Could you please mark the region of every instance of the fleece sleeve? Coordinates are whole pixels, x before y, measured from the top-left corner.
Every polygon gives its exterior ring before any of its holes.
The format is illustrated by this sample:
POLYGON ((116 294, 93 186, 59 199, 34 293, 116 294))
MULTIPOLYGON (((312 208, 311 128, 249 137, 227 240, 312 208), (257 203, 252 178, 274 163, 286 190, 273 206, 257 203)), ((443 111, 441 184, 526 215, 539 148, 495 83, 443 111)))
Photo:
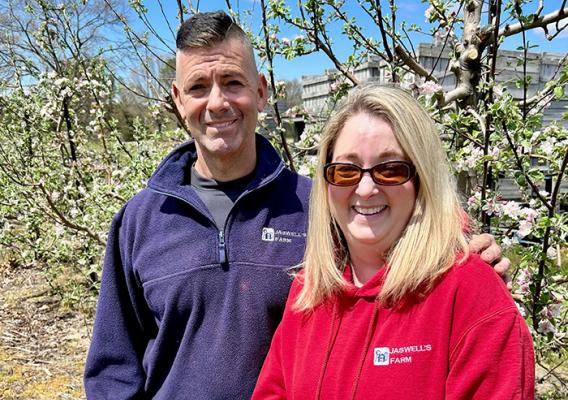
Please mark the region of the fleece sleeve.
POLYGON ((147 335, 140 318, 144 311, 143 296, 132 271, 127 267, 125 245, 120 243, 127 241, 120 237, 124 209, 114 217, 108 239, 94 326, 92 339, 85 367, 84 383, 87 399, 111 399, 115 400, 141 398, 144 390, 145 375, 142 365, 142 357, 147 344, 147 335))
POLYGON ((534 354, 531 336, 525 322, 513 304, 484 317, 479 320, 463 334, 450 354, 450 369, 446 384, 446 399, 490 399, 494 400, 507 399, 534 399, 534 354))

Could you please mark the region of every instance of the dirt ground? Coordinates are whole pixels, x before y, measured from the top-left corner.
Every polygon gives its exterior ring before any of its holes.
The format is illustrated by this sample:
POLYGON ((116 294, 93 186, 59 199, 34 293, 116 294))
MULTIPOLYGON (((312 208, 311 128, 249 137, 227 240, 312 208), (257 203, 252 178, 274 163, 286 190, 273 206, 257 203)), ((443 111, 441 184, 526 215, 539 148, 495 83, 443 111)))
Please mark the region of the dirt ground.
POLYGON ((40 271, 30 269, 18 270, 5 265, 0 265, 0 399, 7 400, 58 400, 83 399, 82 373, 92 322, 81 313, 63 310, 57 298, 49 294, 48 286, 40 271))

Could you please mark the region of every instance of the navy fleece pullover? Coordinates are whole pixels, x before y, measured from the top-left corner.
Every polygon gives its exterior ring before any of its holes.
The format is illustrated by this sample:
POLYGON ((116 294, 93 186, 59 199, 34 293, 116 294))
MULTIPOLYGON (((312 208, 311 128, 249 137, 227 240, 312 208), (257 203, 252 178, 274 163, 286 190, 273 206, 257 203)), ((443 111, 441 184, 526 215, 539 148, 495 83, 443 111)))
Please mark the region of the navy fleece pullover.
POLYGON ((162 163, 149 181, 148 187, 134 197, 114 218, 109 236, 93 335, 85 372, 85 387, 88 399, 249 399, 275 330, 281 318, 291 281, 288 269, 300 263, 304 252, 310 181, 285 169, 283 163, 266 139, 257 136, 257 166, 255 175, 248 187, 235 203, 222 230, 217 229, 209 212, 191 187, 189 182, 190 168, 196 157, 194 142, 190 142, 173 151, 162 163))

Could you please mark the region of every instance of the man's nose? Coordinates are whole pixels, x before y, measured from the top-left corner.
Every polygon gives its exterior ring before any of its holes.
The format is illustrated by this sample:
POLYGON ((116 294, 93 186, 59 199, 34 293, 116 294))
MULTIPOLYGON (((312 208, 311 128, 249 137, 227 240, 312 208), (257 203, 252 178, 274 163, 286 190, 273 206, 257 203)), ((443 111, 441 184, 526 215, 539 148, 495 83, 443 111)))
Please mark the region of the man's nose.
POLYGON ((211 88, 208 99, 207 109, 212 112, 216 112, 225 111, 228 107, 228 102, 226 98, 222 87, 218 84, 214 84, 211 88))
POLYGON ((378 193, 379 191, 378 185, 374 182, 369 172, 364 172, 361 181, 357 185, 356 190, 356 194, 363 198, 367 198, 372 196, 378 193))

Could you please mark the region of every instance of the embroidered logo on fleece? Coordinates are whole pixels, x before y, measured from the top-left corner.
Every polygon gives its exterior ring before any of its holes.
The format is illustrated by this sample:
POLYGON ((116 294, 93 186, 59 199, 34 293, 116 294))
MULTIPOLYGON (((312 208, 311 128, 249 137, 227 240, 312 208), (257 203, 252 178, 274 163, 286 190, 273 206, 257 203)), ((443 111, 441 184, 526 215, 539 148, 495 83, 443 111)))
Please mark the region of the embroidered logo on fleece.
POLYGON ((396 364, 413 363, 413 357, 412 353, 429 352, 433 350, 431 344, 404 346, 390 348, 388 347, 378 347, 373 349, 373 366, 386 366, 396 364))
POLYGON ((294 239, 302 238, 302 239, 306 237, 306 232, 301 232, 291 231, 287 230, 275 229, 271 227, 263 227, 262 230, 261 237, 262 241, 273 242, 292 243, 294 239))

